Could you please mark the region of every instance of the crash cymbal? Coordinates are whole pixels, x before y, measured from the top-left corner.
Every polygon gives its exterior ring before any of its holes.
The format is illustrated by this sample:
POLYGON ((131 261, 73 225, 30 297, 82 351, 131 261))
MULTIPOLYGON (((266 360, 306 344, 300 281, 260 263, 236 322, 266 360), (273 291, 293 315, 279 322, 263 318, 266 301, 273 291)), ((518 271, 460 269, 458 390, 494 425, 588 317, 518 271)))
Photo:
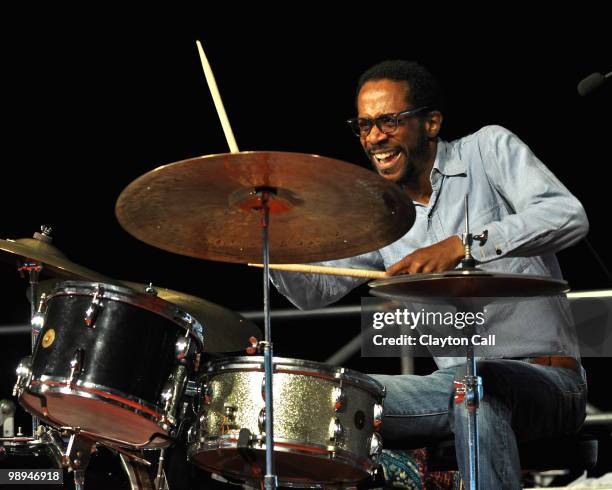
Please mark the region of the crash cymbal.
MULTIPOLYGON (((261 332, 257 326, 237 313, 218 305, 195 296, 165 288, 154 286, 158 297, 175 305, 195 318, 202 324, 204 332, 204 352, 232 352, 242 350, 250 346, 249 338, 254 337, 258 339, 262 338, 261 332)), ((148 286, 145 284, 126 281, 112 280, 109 283, 130 288, 143 293, 148 286)), ((49 294, 61 282, 56 279, 39 282, 39 293, 49 294)), ((27 289, 26 295, 30 298, 30 293, 27 289)))
POLYGON ((270 211, 270 260, 275 263, 310 262, 348 257, 380 248, 401 238, 412 226, 415 216, 414 205, 400 187, 361 167, 334 159, 308 154, 276 152, 241 152, 198 157, 162 166, 136 179, 120 195, 116 205, 116 215, 121 225, 136 238, 161 249, 192 257, 220 261, 244 263, 261 261, 262 251, 261 203, 255 192, 262 188, 271 190, 270 211))
POLYGON ((371 294, 378 296, 395 299, 402 298, 417 298, 488 297, 492 298, 503 297, 512 297, 521 298, 539 296, 551 296, 561 294, 569 291, 569 287, 566 281, 555 279, 545 276, 489 272, 477 269, 458 269, 441 273, 404 275, 396 276, 370 282, 371 294))
POLYGON ((68 279, 74 279, 109 282, 112 281, 103 275, 87 268, 71 262, 60 250, 51 244, 49 236, 42 233, 35 233, 34 238, 10 239, 0 239, 0 257, 6 262, 13 263, 17 260, 29 260, 40 263, 44 266, 41 272, 44 275, 68 279))

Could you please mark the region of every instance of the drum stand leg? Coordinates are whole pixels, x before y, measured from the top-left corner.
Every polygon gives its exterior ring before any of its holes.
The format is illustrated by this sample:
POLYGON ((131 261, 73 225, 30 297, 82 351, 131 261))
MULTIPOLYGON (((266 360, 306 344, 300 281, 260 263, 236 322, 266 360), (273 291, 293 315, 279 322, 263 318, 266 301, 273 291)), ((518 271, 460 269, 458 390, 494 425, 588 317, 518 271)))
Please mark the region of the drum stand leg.
POLYGON ((165 453, 165 449, 160 449, 160 452, 158 462, 157 471, 154 483, 155 490, 164 490, 168 488, 167 483, 163 469, 165 458, 164 459, 165 453))
POLYGON ((479 444, 478 439, 479 435, 477 414, 480 400, 482 397, 482 379, 477 375, 476 366, 476 362, 473 351, 473 347, 470 342, 468 349, 468 357, 466 367, 466 375, 464 379, 466 390, 466 395, 465 402, 468 413, 468 431, 469 439, 468 443, 469 447, 469 486, 470 490, 477 490, 479 486, 479 444))
POLYGON ((69 471, 73 471, 74 475, 75 490, 84 490, 85 486, 85 474, 91 455, 92 449, 96 442, 77 433, 73 433, 70 438, 62 463, 69 471))
MULTIPOLYGON (((150 474, 142 463, 128 455, 120 453, 119 456, 122 466, 129 480, 131 490, 154 490, 159 488, 152 483, 150 474)), ((164 476, 162 489, 167 490, 169 489, 164 476)))

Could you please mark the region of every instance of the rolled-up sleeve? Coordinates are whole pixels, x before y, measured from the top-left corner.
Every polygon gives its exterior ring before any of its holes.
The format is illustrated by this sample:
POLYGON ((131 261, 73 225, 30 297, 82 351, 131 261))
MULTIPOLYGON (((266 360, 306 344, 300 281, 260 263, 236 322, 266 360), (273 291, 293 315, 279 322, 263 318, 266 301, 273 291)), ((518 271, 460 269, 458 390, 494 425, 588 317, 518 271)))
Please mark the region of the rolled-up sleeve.
POLYGON ((499 126, 489 126, 480 132, 480 147, 485 174, 511 213, 500 220, 491 222, 485 227, 488 231, 488 240, 484 245, 475 247, 475 259, 485 262, 506 256, 530 256, 556 252, 576 243, 586 235, 589 225, 583 206, 518 137, 511 132, 499 126))

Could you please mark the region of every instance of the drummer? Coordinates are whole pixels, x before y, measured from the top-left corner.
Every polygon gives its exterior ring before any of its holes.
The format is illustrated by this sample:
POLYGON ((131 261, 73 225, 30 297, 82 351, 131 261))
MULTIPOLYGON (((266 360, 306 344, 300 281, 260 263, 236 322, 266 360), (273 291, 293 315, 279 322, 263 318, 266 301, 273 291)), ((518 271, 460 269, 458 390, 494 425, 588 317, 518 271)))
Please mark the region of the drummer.
MULTIPOLYGON (((349 259, 323 263, 333 266, 387 270, 391 274, 435 273, 454 269, 465 254, 460 236, 464 225, 462 201, 467 192, 470 197, 470 226, 474 233, 488 232, 486 242, 474 245, 473 252, 480 268, 501 272, 530 274, 562 278, 555 252, 578 242, 588 231, 588 222, 582 205, 515 134, 500 126, 489 126, 451 143, 438 138, 443 121, 441 87, 429 71, 415 62, 385 61, 368 69, 357 82, 357 117, 349 121, 376 173, 403 188, 416 206, 416 223, 402 239, 380 250, 349 259)), ((512 316, 496 320, 513 333, 512 342, 478 362, 478 370, 483 379, 484 395, 479 408, 480 478, 482 488, 520 489, 521 470, 516 440, 541 438, 578 431, 585 417, 586 383, 576 343, 568 327, 569 309, 566 297, 537 299, 512 308, 512 316)), ((459 358, 435 357, 439 369, 427 376, 403 375, 373 375, 387 387, 382 433, 384 441, 442 440, 454 436, 459 468, 465 482, 468 471, 466 405, 451 403, 454 391, 453 380, 466 374, 459 358)), ((274 285, 300 309, 318 308, 337 300, 366 280, 353 278, 272 271, 274 285)))

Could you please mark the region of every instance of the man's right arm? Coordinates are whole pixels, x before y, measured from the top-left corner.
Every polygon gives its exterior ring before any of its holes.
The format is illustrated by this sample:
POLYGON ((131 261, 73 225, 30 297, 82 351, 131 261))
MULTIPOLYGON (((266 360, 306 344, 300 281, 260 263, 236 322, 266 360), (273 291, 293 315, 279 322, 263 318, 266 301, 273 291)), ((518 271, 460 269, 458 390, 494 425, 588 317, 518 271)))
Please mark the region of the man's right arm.
MULTIPOLYGON (((271 278, 278 291, 285 296, 296 306, 300 309, 311 309, 323 307, 340 299, 361 284, 365 283, 368 279, 317 274, 309 274, 270 270, 271 278)), ((376 270, 384 270, 384 263, 378 250, 354 257, 339 260, 320 262, 315 264, 332 267, 341 267, 376 270)))

